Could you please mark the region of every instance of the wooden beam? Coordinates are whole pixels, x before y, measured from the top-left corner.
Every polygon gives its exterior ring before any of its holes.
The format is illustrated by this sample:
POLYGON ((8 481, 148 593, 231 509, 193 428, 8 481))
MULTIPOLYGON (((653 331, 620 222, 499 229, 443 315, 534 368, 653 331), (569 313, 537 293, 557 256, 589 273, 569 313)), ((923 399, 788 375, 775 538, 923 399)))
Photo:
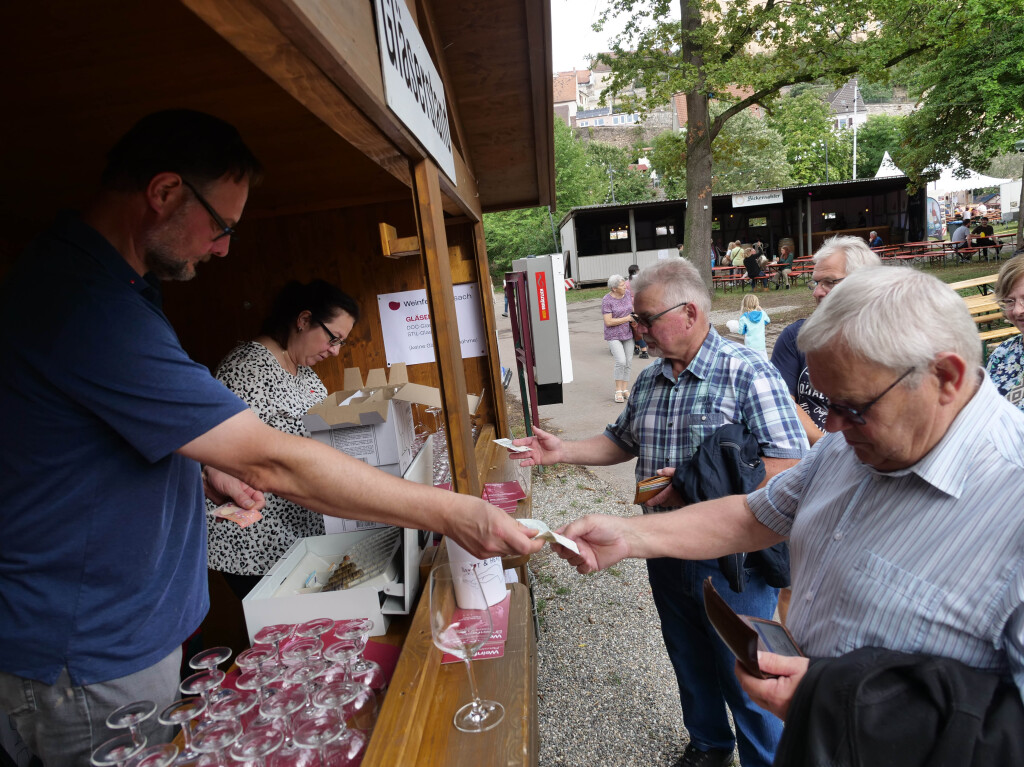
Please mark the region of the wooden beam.
MULTIPOLYGON (((290 45, 299 51, 357 107, 412 163, 429 156, 416 139, 387 107, 380 67, 372 3, 361 0, 336 0, 328 4, 317 0, 264 0, 261 4, 270 20, 287 36, 290 45)), ((449 182, 442 174, 445 193, 444 208, 450 214, 465 213, 477 220, 481 215, 476 179, 460 151, 454 150, 456 178, 449 182)), ((458 138, 462 136, 462 129, 453 110, 451 123, 458 138)), ((450 82, 444 76, 447 101, 451 101, 450 82)), ((183 0, 188 3, 209 2, 213 0, 183 0)), ((418 20, 422 36, 426 38, 422 20, 418 20)), ((442 76, 446 69, 435 61, 442 76)), ((218 2, 231 2, 243 0, 214 0, 218 2)), ((415 15, 415 3, 409 10, 415 15)), ((463 142, 462 152, 467 151, 463 142)))
POLYGON ((485 237, 482 223, 477 222, 473 227, 478 273, 478 283, 480 287, 484 321, 490 383, 489 389, 492 393, 496 429, 500 437, 511 437, 509 426, 507 409, 501 377, 501 367, 497 342, 496 325, 492 285, 487 256, 485 237))
POLYGON ((415 165, 413 171, 417 218, 422 246, 423 269, 425 274, 442 404, 446 418, 453 490, 479 497, 481 493, 472 437, 472 426, 467 401, 467 390, 454 302, 454 297, 438 170, 431 160, 425 159, 415 165))
POLYGON ((378 223, 382 252, 386 258, 399 258, 412 255, 420 255, 420 244, 418 236, 398 237, 396 228, 384 222, 378 223))

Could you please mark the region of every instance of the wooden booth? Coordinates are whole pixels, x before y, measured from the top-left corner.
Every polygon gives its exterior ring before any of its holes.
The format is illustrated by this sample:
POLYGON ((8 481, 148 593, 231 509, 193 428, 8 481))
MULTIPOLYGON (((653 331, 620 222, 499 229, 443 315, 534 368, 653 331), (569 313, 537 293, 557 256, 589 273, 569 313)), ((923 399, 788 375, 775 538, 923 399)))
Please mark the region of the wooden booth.
MULTIPOLYGON (((437 363, 409 366, 410 381, 440 387, 449 440, 454 490, 479 495, 494 454, 474 446, 466 394, 482 394, 477 420, 506 435, 507 422, 494 327, 494 309, 481 217, 484 211, 554 204, 550 14, 549 0, 410 0, 407 6, 399 0, 184 0, 153 3, 134 0, 42 0, 4 4, 2 30, 6 80, 0 240, 0 274, 59 209, 80 207, 96 189, 106 149, 139 118, 158 109, 185 107, 209 112, 234 124, 265 167, 263 184, 253 189, 229 256, 201 265, 195 282, 166 285, 165 309, 191 357, 212 368, 238 341, 253 338, 272 298, 287 280, 322 278, 338 285, 358 299, 362 316, 338 358, 325 360, 316 369, 330 392, 341 388, 344 367, 386 367, 377 295, 426 288, 437 363), (385 87, 377 19, 382 12, 391 23, 406 18, 401 40, 419 37, 444 88, 434 94, 434 120, 451 153, 440 158, 421 132, 397 116, 385 87), (487 355, 462 359, 452 285, 475 282, 486 329, 487 355)), ((367 764, 413 764, 420 742, 411 742, 410 720, 424 715, 416 708, 382 713, 381 726, 402 729, 397 750, 368 757, 367 764)), ((396 707, 411 698, 429 706, 430 692, 415 686, 401 692, 396 707)))

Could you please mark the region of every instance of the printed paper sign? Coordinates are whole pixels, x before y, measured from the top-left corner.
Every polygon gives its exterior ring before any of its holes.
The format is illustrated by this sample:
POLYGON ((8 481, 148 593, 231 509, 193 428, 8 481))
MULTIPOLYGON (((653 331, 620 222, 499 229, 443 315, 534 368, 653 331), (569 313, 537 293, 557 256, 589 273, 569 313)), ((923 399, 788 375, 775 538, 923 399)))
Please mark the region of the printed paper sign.
MULTIPOLYGON (((378 295, 378 304, 388 366, 399 363, 414 364, 433 363, 435 359, 428 302, 425 289, 378 295)), ((485 335, 477 283, 466 283, 454 286, 453 295, 463 358, 486 356, 485 335)))

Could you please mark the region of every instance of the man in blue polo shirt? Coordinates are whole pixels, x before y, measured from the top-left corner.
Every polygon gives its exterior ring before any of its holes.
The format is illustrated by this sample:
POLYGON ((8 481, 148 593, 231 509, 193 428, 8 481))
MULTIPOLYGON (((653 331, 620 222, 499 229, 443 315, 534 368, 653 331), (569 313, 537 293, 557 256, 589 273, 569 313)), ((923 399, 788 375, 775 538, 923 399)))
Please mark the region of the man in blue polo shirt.
POLYGON ((284 434, 265 425, 203 367, 188 358, 160 307, 160 280, 190 280, 200 262, 225 255, 260 165, 231 125, 202 113, 176 109, 144 117, 110 152, 99 196, 81 215, 67 213, 28 247, 0 290, 0 519, 0 707, 14 718, 23 739, 47 767, 88 764, 91 751, 112 735, 103 720, 117 706, 146 699, 162 707, 176 698, 181 646, 207 612, 205 521, 200 463, 206 464, 207 491, 255 509, 263 503, 260 487, 323 513, 440 530, 479 555, 534 551, 540 547, 505 513, 481 500, 396 479, 315 441, 284 434))

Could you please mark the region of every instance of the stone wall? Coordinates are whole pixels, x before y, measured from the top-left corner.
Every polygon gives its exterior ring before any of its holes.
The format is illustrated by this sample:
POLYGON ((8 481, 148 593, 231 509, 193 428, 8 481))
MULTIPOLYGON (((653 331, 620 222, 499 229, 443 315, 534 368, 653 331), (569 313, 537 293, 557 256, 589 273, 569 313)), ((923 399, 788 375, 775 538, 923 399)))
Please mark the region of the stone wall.
POLYGON ((630 148, 639 141, 648 146, 658 135, 672 129, 672 111, 670 106, 664 106, 657 109, 648 114, 645 120, 640 125, 591 126, 573 129, 577 137, 584 141, 595 141, 625 149, 630 148))

